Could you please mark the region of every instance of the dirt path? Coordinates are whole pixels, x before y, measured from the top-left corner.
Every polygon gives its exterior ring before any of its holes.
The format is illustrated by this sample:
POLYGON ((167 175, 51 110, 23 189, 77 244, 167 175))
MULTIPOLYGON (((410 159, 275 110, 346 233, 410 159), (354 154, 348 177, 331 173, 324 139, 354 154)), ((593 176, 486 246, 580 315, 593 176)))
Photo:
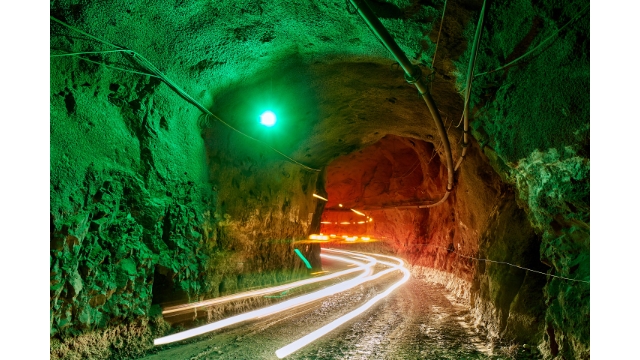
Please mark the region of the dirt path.
MULTIPOLYGON (((471 317, 467 308, 455 302, 443 286, 412 279, 354 321, 346 324, 306 347, 291 355, 287 359, 497 359, 500 357, 492 356, 486 341, 472 330, 471 317)), ((175 345, 160 348, 157 353, 143 358, 148 360, 175 359, 276 359, 275 351, 280 348, 352 310, 385 289, 401 277, 398 273, 353 289, 347 292, 305 305, 287 313, 270 316, 251 322, 224 329, 175 345)))
POLYGON ((412 279, 391 297, 383 301, 379 306, 349 325, 333 334, 330 338, 319 341, 291 357, 291 359, 485 359, 490 355, 484 341, 471 330, 471 321, 468 309, 449 300, 444 287, 412 279))

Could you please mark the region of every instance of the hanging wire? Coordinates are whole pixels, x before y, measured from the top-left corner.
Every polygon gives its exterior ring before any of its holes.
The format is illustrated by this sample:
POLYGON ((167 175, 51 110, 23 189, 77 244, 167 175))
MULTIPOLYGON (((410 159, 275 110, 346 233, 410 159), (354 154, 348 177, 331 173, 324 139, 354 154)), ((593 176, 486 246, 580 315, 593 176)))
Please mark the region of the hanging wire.
POLYGON ((128 50, 121 49, 118 49, 114 50, 98 51, 78 52, 69 53, 57 54, 53 54, 49 56, 51 57, 56 57, 73 56, 89 54, 99 54, 112 53, 125 52, 128 50))
POLYGON ((445 12, 446 12, 447 0, 445 0, 442 16, 437 39, 431 66, 432 70, 433 69, 435 62, 440 37, 443 24, 444 20, 445 12))
MULTIPOLYGON (((187 93, 163 73, 147 59, 137 52, 115 45, 105 40, 96 37, 50 16, 50 19, 68 28, 92 39, 119 50, 96 52, 94 53, 103 53, 118 52, 130 56, 140 65, 153 74, 148 74, 120 68, 116 68, 119 70, 154 76, 159 78, 180 96, 206 114, 205 121, 210 116, 229 128, 234 131, 242 135, 267 147, 283 157, 290 162, 306 170, 320 173, 320 169, 311 168, 297 161, 271 146, 265 142, 250 136, 232 126, 214 114, 187 93)), ((96 62, 84 58, 79 57, 85 61, 96 62)), ((68 53, 69 56, 78 54, 72 53, 68 53)), ((86 52, 90 54, 95 52, 86 52)))
POLYGON ((158 76, 148 73, 133 70, 119 67, 113 66, 107 63, 96 61, 86 58, 80 56, 76 56, 82 60, 100 65, 102 65, 108 68, 125 72, 127 72, 135 74, 144 75, 156 78, 158 78, 158 76))
POLYGON ((585 280, 575 279, 565 277, 551 274, 535 270, 514 264, 508 262, 491 260, 492 259, 479 258, 463 255, 456 251, 449 248, 439 246, 430 244, 414 244, 419 245, 429 246, 433 247, 447 250, 448 252, 452 252, 459 256, 466 258, 493 263, 505 264, 514 267, 522 269, 528 271, 552 277, 571 281, 580 282, 590 284, 590 282, 585 280))
POLYGON ((532 53, 546 43, 557 36, 564 29, 582 16, 587 9, 589 8, 590 4, 587 4, 584 8, 579 11, 577 15, 555 32, 544 40, 539 44, 529 51, 512 61, 496 69, 489 71, 481 73, 475 75, 474 78, 489 74, 500 70, 504 69, 513 65, 532 53))
POLYGON ((117 50, 113 51, 104 51, 86 52, 68 53, 51 55, 50 57, 74 56, 84 61, 104 66, 111 69, 127 72, 135 74, 148 76, 158 78, 157 76, 152 74, 125 68, 114 66, 106 62, 102 62, 79 56, 79 54, 98 54, 105 53, 122 52, 122 50, 117 50))
POLYGON ((435 48, 431 66, 433 77, 433 78, 430 82, 429 87, 430 85, 430 89, 433 93, 433 83, 435 79, 436 70, 435 69, 435 63, 441 32, 444 21, 445 11, 446 13, 447 0, 445 0, 443 11, 439 28, 438 35, 435 48))
POLYGON ((55 18, 56 17, 50 16, 50 19, 66 27, 94 40, 118 49, 125 50, 124 48, 113 44, 105 40, 98 38, 87 33, 64 22, 55 18))

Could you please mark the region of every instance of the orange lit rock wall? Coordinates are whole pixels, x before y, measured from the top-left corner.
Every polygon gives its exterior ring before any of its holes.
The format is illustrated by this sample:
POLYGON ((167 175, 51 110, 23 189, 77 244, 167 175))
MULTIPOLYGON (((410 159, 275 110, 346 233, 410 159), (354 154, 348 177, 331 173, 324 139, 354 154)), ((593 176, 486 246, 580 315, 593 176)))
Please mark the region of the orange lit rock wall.
POLYGON ((482 153, 473 148, 456 175, 455 190, 446 202, 433 208, 418 208, 418 205, 434 202, 441 198, 446 185, 446 168, 434 150, 434 145, 425 141, 388 135, 375 144, 362 150, 336 159, 327 169, 326 189, 328 200, 322 217, 321 232, 326 235, 370 236, 384 242, 411 264, 447 272, 453 275, 462 286, 475 313, 478 324, 487 328, 493 338, 513 338, 528 342, 541 333, 543 318, 542 288, 545 281, 544 276, 532 275, 522 270, 500 264, 486 263, 465 257, 486 258, 513 263, 542 271, 546 270, 539 260, 540 238, 534 233, 524 211, 518 207, 513 189, 503 183, 482 153), (363 212, 366 216, 357 215, 351 208, 363 212), (356 223, 369 218, 374 220, 363 224, 356 223))

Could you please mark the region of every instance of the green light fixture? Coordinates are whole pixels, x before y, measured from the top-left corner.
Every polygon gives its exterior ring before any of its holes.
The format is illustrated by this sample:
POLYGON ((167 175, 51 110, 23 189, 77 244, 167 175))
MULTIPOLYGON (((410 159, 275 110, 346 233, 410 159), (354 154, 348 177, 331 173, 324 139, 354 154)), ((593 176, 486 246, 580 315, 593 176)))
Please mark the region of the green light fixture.
POLYGON ((271 111, 264 111, 260 116, 260 123, 265 126, 270 127, 272 127, 276 122, 276 115, 271 111))

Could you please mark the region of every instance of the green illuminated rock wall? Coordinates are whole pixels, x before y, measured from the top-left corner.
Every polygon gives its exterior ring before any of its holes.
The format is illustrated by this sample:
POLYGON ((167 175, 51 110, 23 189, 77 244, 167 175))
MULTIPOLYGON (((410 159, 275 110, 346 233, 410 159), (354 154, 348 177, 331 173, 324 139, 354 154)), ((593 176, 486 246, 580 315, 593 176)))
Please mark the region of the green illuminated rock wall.
MULTIPOLYGON (((72 57, 51 60, 50 137, 50 325, 52 358, 101 358, 136 356, 151 347, 153 338, 168 331, 168 325, 162 320, 160 304, 185 303, 303 277, 308 272, 293 251, 292 239, 306 238, 316 206, 313 197, 317 173, 304 172, 271 154, 263 161, 253 142, 235 138, 222 141, 224 129, 203 125, 198 111, 155 78, 111 69, 72 57)), ((87 43, 67 36, 52 37, 52 47, 76 51, 86 49, 87 43)), ((317 248, 305 246, 300 249, 317 267, 320 254, 317 248)))
MULTIPOLYGON (((474 119, 471 123, 472 133, 504 181, 516 186, 518 203, 526 210, 532 226, 542 237, 540 260, 552 269, 551 274, 588 281, 590 272, 589 251, 589 195, 590 191, 589 128, 589 10, 580 14, 588 2, 513 1, 502 3, 493 2, 488 9, 483 36, 479 51, 476 74, 495 69, 523 55, 548 38, 552 39, 513 66, 474 79, 471 107, 474 119), (554 37, 555 31, 571 21, 570 25, 554 37)), ((546 357, 583 358, 589 354, 590 284, 549 277, 544 292, 546 308, 544 336, 539 348, 546 357)), ((458 62, 459 71, 458 84, 464 84, 470 51, 470 47, 458 62)), ((467 34, 470 43, 474 35, 470 28, 467 34)))
MULTIPOLYGON (((154 294, 154 278, 157 271, 165 269, 174 276, 176 290, 182 293, 185 299, 193 299, 208 293, 212 284, 201 281, 209 271, 208 259, 211 249, 207 242, 216 224, 210 213, 215 208, 216 194, 208 185, 203 142, 187 111, 177 110, 154 102, 159 82, 144 76, 113 71, 75 59, 64 59, 51 63, 51 198, 51 241, 50 246, 51 290, 51 334, 56 339, 80 335, 107 328, 116 329, 136 322, 146 324, 137 329, 147 335, 141 339, 131 338, 132 342, 149 341, 153 332, 165 329, 157 318, 160 309, 152 306, 154 294), (148 318, 153 319, 149 328, 148 318)), ((104 340, 107 347, 117 336, 104 340)), ((165 89, 160 96, 173 96, 165 89)))

